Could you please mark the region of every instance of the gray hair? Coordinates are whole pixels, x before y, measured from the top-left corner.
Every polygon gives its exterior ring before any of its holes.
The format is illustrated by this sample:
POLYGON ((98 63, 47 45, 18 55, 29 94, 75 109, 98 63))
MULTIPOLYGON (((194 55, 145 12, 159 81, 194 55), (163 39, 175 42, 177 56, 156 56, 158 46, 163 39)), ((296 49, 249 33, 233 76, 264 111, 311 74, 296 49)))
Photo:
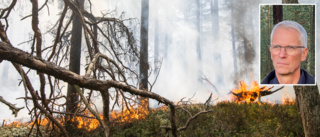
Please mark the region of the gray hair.
POLYGON ((303 47, 307 48, 308 38, 307 33, 303 26, 296 22, 292 21, 286 21, 288 20, 284 21, 283 21, 275 25, 272 30, 270 37, 270 44, 273 44, 271 43, 272 41, 272 37, 274 32, 278 27, 282 27, 294 29, 298 31, 300 35, 299 38, 300 43, 303 44, 300 46, 305 46, 303 47))

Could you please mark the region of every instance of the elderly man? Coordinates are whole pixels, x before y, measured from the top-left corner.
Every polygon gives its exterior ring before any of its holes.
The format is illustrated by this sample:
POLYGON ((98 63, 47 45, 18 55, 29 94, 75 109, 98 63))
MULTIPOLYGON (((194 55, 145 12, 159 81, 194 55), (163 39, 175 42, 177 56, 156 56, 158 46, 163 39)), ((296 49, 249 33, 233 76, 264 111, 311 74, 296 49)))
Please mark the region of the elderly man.
POLYGON ((312 76, 305 70, 300 68, 301 62, 306 60, 308 52, 307 43, 308 43, 308 39, 306 31, 299 23, 292 21, 283 21, 274 26, 270 36, 271 44, 269 49, 271 54, 271 57, 273 64, 275 70, 271 71, 263 80, 260 84, 314 84, 316 79, 312 76))

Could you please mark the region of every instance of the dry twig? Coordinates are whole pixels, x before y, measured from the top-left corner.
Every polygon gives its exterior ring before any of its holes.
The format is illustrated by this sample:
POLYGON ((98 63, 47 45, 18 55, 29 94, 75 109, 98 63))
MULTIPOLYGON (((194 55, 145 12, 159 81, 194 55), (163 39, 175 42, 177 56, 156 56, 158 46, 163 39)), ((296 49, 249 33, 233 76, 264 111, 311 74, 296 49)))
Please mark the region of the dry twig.
POLYGON ((16 104, 13 104, 7 101, 1 96, 0 97, 0 102, 1 102, 8 106, 12 112, 12 114, 14 114, 16 118, 18 113, 18 112, 25 107, 21 107, 19 108, 14 105, 16 104))

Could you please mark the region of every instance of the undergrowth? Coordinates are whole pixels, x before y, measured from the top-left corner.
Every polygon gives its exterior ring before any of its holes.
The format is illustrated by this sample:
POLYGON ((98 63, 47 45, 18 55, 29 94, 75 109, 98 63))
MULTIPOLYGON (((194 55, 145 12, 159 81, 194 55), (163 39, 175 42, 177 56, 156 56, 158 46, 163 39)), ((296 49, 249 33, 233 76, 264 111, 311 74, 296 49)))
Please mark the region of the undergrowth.
MULTIPOLYGON (((225 102, 212 106, 208 106, 207 110, 214 110, 212 112, 201 115, 191 122, 188 128, 178 133, 178 136, 186 137, 191 136, 197 137, 204 136, 304 136, 302 123, 296 105, 284 105, 262 104, 260 105, 256 103, 244 104, 240 104, 229 102, 225 102)), ((112 131, 112 136, 152 136, 166 136, 167 132, 159 127, 170 126, 168 119, 169 113, 162 110, 159 110, 151 113, 148 118, 132 124, 131 127, 123 128, 114 128, 112 131)), ((183 126, 189 117, 187 113, 178 110, 177 113, 176 120, 179 127, 183 126)), ((203 108, 199 105, 189 105, 183 107, 190 111, 193 115, 202 110, 203 108)))
MULTIPOLYGON (((304 136, 302 123, 296 105, 281 105, 265 104, 249 103, 239 104, 231 102, 222 102, 212 106, 206 106, 206 110, 214 110, 211 112, 201 115, 191 122, 187 129, 182 131, 178 132, 178 136, 184 137, 221 136, 300 136, 304 136)), ((146 119, 134 121, 130 123, 113 123, 110 128, 111 136, 116 137, 138 137, 143 136, 152 137, 164 136, 168 135, 171 136, 171 131, 166 131, 163 127, 170 126, 169 117, 169 111, 165 110, 153 110, 146 119)), ((75 128, 73 132, 69 132, 70 136, 89 137, 98 137, 102 136, 102 130, 98 128, 90 132, 83 129, 77 129, 75 128)), ((176 117, 177 127, 182 127, 190 116, 179 108, 176 113, 176 117)), ((203 110, 205 106, 201 105, 186 105, 181 107, 190 111, 193 115, 203 110)), ((60 135, 62 134, 56 133, 50 135, 60 135)))

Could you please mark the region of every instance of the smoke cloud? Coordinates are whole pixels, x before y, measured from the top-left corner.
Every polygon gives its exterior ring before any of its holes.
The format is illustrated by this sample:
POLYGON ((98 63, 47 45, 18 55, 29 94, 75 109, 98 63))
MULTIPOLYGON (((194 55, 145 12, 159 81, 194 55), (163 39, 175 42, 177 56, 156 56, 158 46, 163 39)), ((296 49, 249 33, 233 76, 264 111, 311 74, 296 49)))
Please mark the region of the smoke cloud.
MULTIPOLYGON (((210 8, 210 0, 201 0, 201 32, 197 31, 196 26, 195 1, 177 0, 160 0, 162 1, 150 0, 149 23, 149 63, 152 71, 157 69, 153 67, 160 64, 155 65, 154 59, 157 58, 162 62, 158 78, 156 73, 152 73, 149 79, 152 84, 155 79, 156 81, 152 91, 176 102, 185 97, 192 98, 192 102, 203 103, 209 96, 211 92, 215 98, 221 100, 230 100, 229 93, 231 89, 236 88, 235 83, 238 84, 239 80, 243 80, 247 83, 253 80, 259 81, 259 13, 259 4, 269 2, 268 0, 257 1, 255 0, 232 1, 234 8, 234 15, 231 15, 230 1, 226 0, 218 0, 219 4, 219 32, 213 32, 212 31, 210 8), (231 33, 232 29, 231 24, 232 19, 234 23, 236 54, 233 54, 231 33), (198 60, 196 42, 199 35, 201 42, 201 61, 198 60), (213 40, 212 39, 214 33, 219 33, 219 39, 213 40), (234 57, 237 61, 237 71, 234 70, 234 57), (158 49, 156 55, 154 49, 158 49)), ((123 18, 133 18, 140 20, 141 0, 108 0, 104 1, 92 0, 92 11, 98 16, 102 16, 102 13, 110 12, 115 10, 114 15, 119 15, 124 12, 123 18)), ((17 106, 24 106, 23 101, 18 101, 14 98, 24 97, 24 90, 22 86, 17 86, 20 77, 10 63, 5 61, 0 64, 0 84, 1 90, 0 95, 9 101, 17 104, 17 106)), ((27 16, 23 13, 29 13, 30 2, 19 2, 24 9, 19 9, 20 14, 12 15, 9 21, 10 25, 8 32, 11 42, 19 48, 27 51, 31 49, 17 46, 19 43, 30 40, 32 30, 29 26, 23 26, 21 22, 31 22, 30 18, 20 22, 21 16, 27 16)), ((62 7, 56 1, 52 3, 55 8, 50 7, 50 16, 45 10, 41 12, 40 22, 46 22, 41 25, 42 30, 46 30, 46 23, 54 24, 56 22, 50 22, 50 18, 56 18, 58 14, 57 10, 62 7)), ((281 91, 262 99, 273 101, 280 100, 281 94, 285 91, 281 91)), ((5 118, 14 119, 9 113, 0 113, 0 122, 5 118)), ((133 34, 139 42, 139 25, 137 25, 133 34)), ((8 108, 0 103, 0 111, 4 112, 8 112, 8 108)), ((294 97, 292 86, 286 89, 291 97, 294 97)), ((29 76, 36 81, 38 77, 34 71, 29 76)), ((19 113, 19 119, 23 115, 27 113, 25 109, 19 113)), ((49 43, 53 40, 49 37, 43 39, 49 43)), ((152 101, 151 107, 157 106, 157 102, 152 101)), ((271 2, 273 3, 281 3, 281 0, 271 2)), ((307 2, 315 2, 310 0, 304 0, 307 2)), ((1 4, 0 9, 6 6, 1 4)), ((317 47, 317 54, 320 50, 317 47)), ((320 73, 317 70, 317 77, 320 73)), ((301 3, 305 2, 300 0, 301 3)))

